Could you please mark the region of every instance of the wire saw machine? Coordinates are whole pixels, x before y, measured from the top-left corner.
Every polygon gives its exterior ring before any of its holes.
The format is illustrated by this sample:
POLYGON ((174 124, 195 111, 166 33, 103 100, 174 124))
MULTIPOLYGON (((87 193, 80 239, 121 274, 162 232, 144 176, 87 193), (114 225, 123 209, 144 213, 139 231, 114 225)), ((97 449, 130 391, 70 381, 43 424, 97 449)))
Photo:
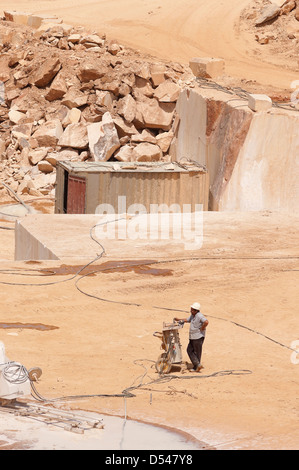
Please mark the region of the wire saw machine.
POLYGON ((165 351, 160 355, 155 364, 156 369, 159 374, 168 374, 171 370, 173 364, 178 364, 182 363, 182 353, 179 332, 179 330, 183 328, 184 324, 183 322, 177 322, 173 321, 173 323, 163 323, 163 327, 162 332, 155 332, 154 336, 160 338, 162 343, 160 348, 165 351))
POLYGON ((36 381, 41 375, 41 369, 37 368, 33 368, 28 371, 19 363, 14 361, 10 361, 6 356, 4 343, 0 341, 0 406, 8 404, 19 398, 23 398, 31 394, 31 382, 36 381))

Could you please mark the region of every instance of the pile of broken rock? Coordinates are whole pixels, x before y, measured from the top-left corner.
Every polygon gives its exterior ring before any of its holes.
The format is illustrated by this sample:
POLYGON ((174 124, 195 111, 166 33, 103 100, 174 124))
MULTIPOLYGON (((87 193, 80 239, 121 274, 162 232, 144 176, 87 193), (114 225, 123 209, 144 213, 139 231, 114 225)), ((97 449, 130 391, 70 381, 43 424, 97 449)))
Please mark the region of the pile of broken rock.
POLYGON ((0 169, 2 178, 17 194, 44 195, 53 194, 56 177, 55 167, 58 160, 86 161, 98 161, 116 160, 123 161, 170 161, 169 150, 173 141, 177 124, 176 102, 183 87, 192 85, 193 75, 188 67, 172 63, 165 64, 126 48, 98 33, 90 33, 79 27, 72 27, 56 20, 49 23, 44 21, 32 26, 28 20, 17 22, 12 12, 5 12, 0 24, 0 79, 1 83, 0 120, 0 169))
POLYGON ((276 47, 273 51, 275 55, 286 55, 290 60, 290 64, 297 63, 298 53, 299 27, 299 0, 254 0, 246 6, 241 15, 241 30, 249 26, 249 30, 255 34, 255 41, 262 45, 271 44, 276 47))

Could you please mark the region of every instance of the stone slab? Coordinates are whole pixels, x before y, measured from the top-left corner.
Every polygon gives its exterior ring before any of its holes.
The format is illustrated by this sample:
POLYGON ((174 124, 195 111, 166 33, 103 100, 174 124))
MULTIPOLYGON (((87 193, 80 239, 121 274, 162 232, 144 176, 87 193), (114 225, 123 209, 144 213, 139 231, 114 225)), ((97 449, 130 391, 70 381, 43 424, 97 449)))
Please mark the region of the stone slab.
MULTIPOLYGON (((135 227, 140 229, 144 228, 143 238, 128 238, 118 239, 109 237, 107 233, 107 215, 77 215, 37 214, 27 215, 16 223, 16 241, 15 260, 62 260, 71 262, 86 261, 92 261, 96 259, 101 262, 111 259, 118 260, 160 260, 172 258, 191 259, 195 256, 201 256, 205 258, 229 257, 252 257, 261 255, 259 247, 263 244, 262 256, 283 256, 286 249, 279 236, 273 237, 279 226, 281 235, 284 227, 295 227, 298 222, 298 217, 272 212, 202 212, 202 237, 201 244, 189 250, 187 245, 180 240, 170 239, 154 239, 149 236, 150 224, 145 225, 146 217, 142 216, 134 221, 135 227), (253 237, 257 239, 258 243, 252 244, 253 237)), ((125 214, 110 215, 110 220, 127 218, 125 214)), ((196 228, 200 236, 200 226, 196 228)))
POLYGON ((199 78, 216 78, 224 75, 225 67, 225 60, 218 58, 206 58, 192 58, 189 63, 189 67, 190 67, 194 75, 199 78))

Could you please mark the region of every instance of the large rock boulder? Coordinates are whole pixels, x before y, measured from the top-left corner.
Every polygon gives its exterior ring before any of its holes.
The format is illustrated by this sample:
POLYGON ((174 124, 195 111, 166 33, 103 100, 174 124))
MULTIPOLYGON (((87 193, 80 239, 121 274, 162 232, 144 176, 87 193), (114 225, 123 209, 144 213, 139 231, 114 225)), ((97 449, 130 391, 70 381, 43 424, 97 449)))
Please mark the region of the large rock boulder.
POLYGON ((57 144, 63 132, 63 128, 60 121, 56 119, 47 122, 41 125, 34 133, 32 137, 37 140, 38 144, 43 147, 55 147, 57 144))
POLYGON ((71 124, 67 126, 60 138, 58 142, 59 146, 64 148, 83 149, 81 150, 88 148, 88 139, 87 128, 84 123, 71 124))
POLYGON ((114 157, 119 161, 126 162, 130 162, 134 160, 133 150, 135 149, 129 145, 123 145, 120 149, 115 152, 114 157))
POLYGON ((154 93, 154 97, 160 102, 176 102, 179 96, 181 90, 179 86, 171 80, 166 80, 155 89, 154 93))
POLYGON ((61 66, 60 60, 56 57, 51 57, 53 58, 46 59, 37 69, 33 75, 31 79, 31 83, 40 88, 46 87, 50 83, 60 70, 61 66))
POLYGON ((278 5, 274 4, 270 4, 262 10, 255 23, 256 26, 260 26, 276 18, 280 15, 280 8, 278 5))
POLYGON ((108 72, 108 68, 104 62, 100 60, 98 61, 93 60, 93 61, 86 62, 82 64, 78 73, 78 77, 82 83, 96 80, 102 77, 108 72))
POLYGON ((156 129, 161 129, 166 131, 170 130, 175 110, 175 103, 160 103, 155 99, 149 99, 149 98, 142 101, 137 102, 136 116, 139 112, 138 120, 142 119, 144 127, 156 129))
POLYGON ((139 144, 134 148, 133 153, 133 161, 148 162, 158 161, 161 160, 163 154, 159 146, 151 143, 144 142, 144 143, 139 144))
POLYGON ((62 105, 66 106, 71 109, 74 108, 79 108, 86 105, 88 100, 87 96, 82 92, 75 87, 71 87, 68 91, 64 96, 61 102, 62 105))
POLYGON ((113 120, 109 112, 106 112, 103 116, 101 122, 95 123, 88 126, 88 133, 89 147, 91 155, 95 161, 107 161, 114 153, 120 147, 120 143, 116 128, 113 120))
POLYGON ((130 123, 134 121, 136 113, 136 102, 133 97, 129 94, 123 98, 119 99, 117 107, 118 114, 119 114, 124 117, 125 121, 129 122, 130 123))
POLYGON ((53 101, 62 99, 63 97, 67 92, 67 88, 66 83, 64 78, 61 74, 61 71, 54 79, 45 97, 48 101, 53 101))

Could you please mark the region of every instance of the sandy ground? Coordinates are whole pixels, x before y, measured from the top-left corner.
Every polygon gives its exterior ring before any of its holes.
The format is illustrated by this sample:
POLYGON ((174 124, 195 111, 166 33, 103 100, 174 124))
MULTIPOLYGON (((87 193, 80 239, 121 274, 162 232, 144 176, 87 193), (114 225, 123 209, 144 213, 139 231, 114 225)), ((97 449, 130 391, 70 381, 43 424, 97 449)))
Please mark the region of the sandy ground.
MULTIPOLYGON (((179 429, 218 449, 294 449, 298 447, 298 365, 291 361, 291 343, 298 340, 298 219, 287 216, 264 213, 249 220, 247 215, 232 215, 206 226, 205 245, 193 261, 174 261, 176 254, 171 247, 163 255, 170 260, 153 267, 171 270, 167 275, 131 271, 103 273, 80 280, 80 288, 95 297, 86 296, 77 290, 74 281, 61 282, 71 275, 50 277, 60 282, 48 286, 18 285, 44 283, 39 274, 27 269, 58 268, 59 262, 27 263, 14 262, 14 231, 0 230, 1 264, 0 281, 13 284, 1 284, 0 320, 3 324, 23 322, 23 327, 0 328, 0 338, 5 344, 8 357, 24 364, 28 368, 38 365, 44 371, 38 389, 42 397, 53 398, 74 395, 112 395, 108 397, 83 398, 66 402, 66 407, 124 416, 124 398, 113 397, 133 385, 135 396, 126 400, 128 417, 146 422, 160 424, 179 429), (152 333, 161 330, 163 322, 170 322, 177 313, 163 308, 187 310, 193 301, 199 301, 210 323, 204 348, 204 370, 195 376, 184 367, 176 367, 162 383, 153 365, 160 354, 160 342, 152 333), (40 330, 28 328, 28 324, 41 324, 57 328, 40 330), (118 302, 99 301, 97 296, 118 302)), ((14 0, 13 8, 32 12, 55 13, 69 23, 80 24, 101 31, 127 45, 163 59, 187 63, 194 56, 210 56, 226 58, 226 74, 237 79, 255 80, 267 87, 289 88, 291 82, 296 79, 296 71, 280 65, 276 57, 260 50, 258 56, 247 35, 239 31, 238 16, 249 1, 231 0, 226 2, 197 0, 184 1, 134 0, 89 1, 67 0, 46 1, 14 0)), ((188 362, 186 351, 189 329, 185 327, 181 333, 184 361, 188 362)), ((0 8, 12 8, 11 1, 0 1, 0 8)), ((122 244, 119 248, 123 260, 126 247, 122 244)), ((78 265, 78 259, 69 264, 78 265)))
POLYGON ((240 13, 250 4, 249 0, 231 0, 219 2, 219 0, 163 0, 109 0, 90 0, 86 2, 78 0, 42 0, 37 3, 35 0, 17 0, 13 2, 0 0, 0 9, 12 9, 37 13, 53 13, 63 18, 66 23, 80 25, 107 34, 108 38, 115 39, 128 46, 167 61, 176 61, 187 64, 192 57, 220 57, 225 59, 227 75, 234 78, 257 82, 268 88, 290 89, 292 81, 298 79, 298 67, 297 60, 288 60, 285 56, 283 64, 277 51, 262 46, 258 47, 252 32, 240 27, 240 13))
MULTIPOLYGON (((126 411, 129 418, 176 428, 217 449, 294 449, 298 447, 298 362, 290 348, 293 341, 298 341, 298 218, 266 212, 261 214, 210 214, 204 225, 204 245, 184 261, 176 260, 178 253, 170 244, 163 254, 165 262, 151 265, 152 270, 117 270, 84 277, 78 285, 85 294, 76 289, 75 279, 70 279, 83 260, 66 261, 69 267, 60 275, 58 269, 65 260, 34 263, 14 262, 14 231, 0 230, 2 259, 0 277, 1 286, 0 309, 0 340, 5 343, 7 356, 29 368, 37 365, 44 372, 37 387, 41 396, 50 399, 74 395, 80 398, 59 402, 68 408, 102 413, 123 417, 125 412, 125 399, 113 396, 133 386, 132 393, 136 396, 126 399, 126 411), (199 375, 190 372, 186 348, 188 341, 188 326, 180 332, 184 364, 173 367, 172 372, 161 381, 154 365, 161 352, 159 339, 152 334, 162 329, 163 322, 171 322, 175 315, 185 315, 174 310, 188 311, 193 301, 199 301, 210 322, 204 347, 203 370, 199 375), (46 279, 40 277, 43 267, 59 273, 46 279), (108 397, 82 398, 81 395, 112 395, 108 397), (35 323, 49 327, 41 330, 33 328, 35 323), (50 281, 53 285, 37 286, 25 284, 42 284, 50 281), (7 323, 23 323, 6 328, 7 323)), ((126 244, 119 242, 119 259, 126 259, 126 244)), ((145 247, 138 256, 141 261, 147 259, 145 247)), ((108 252, 97 264, 110 260, 108 252)))

